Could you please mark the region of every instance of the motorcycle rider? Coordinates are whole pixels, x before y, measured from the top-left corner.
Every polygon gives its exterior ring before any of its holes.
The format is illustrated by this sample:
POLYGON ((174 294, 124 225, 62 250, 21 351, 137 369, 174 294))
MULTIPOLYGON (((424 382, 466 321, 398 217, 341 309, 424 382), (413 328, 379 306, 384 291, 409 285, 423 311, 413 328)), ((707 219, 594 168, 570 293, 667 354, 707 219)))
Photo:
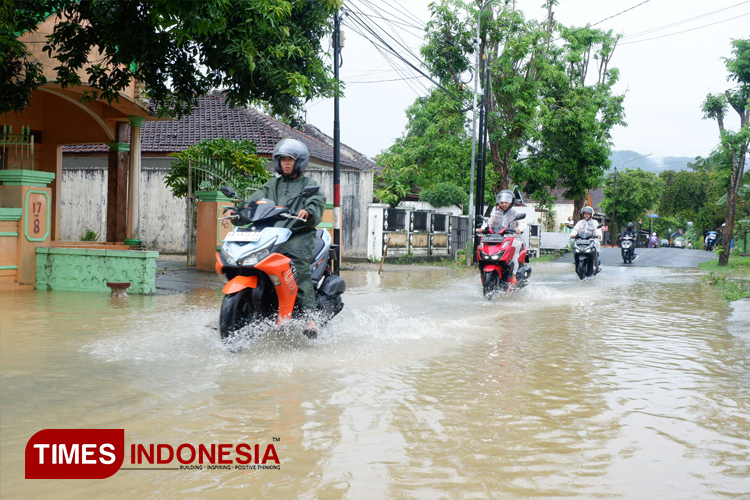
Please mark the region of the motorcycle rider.
POLYGON ((603 236, 601 231, 598 227, 598 222, 592 218, 594 211, 592 207, 588 206, 584 206, 581 210, 582 219, 575 225, 571 233, 570 239, 575 238, 580 233, 589 234, 593 233, 596 237, 595 242, 595 246, 597 254, 597 260, 596 264, 598 273, 600 266, 600 242, 603 236))
MULTIPOLYGON (((303 142, 293 139, 283 139, 275 146, 272 157, 275 162, 275 171, 279 176, 268 181, 255 192, 244 204, 249 204, 263 198, 274 200, 278 206, 287 206, 290 210, 298 212, 298 219, 284 219, 276 223, 276 227, 286 227, 294 232, 280 252, 291 259, 297 271, 297 302, 301 310, 309 318, 304 333, 308 338, 317 338, 317 326, 310 315, 315 309, 315 298, 310 269, 316 229, 322 218, 327 198, 321 192, 309 197, 297 197, 288 205, 288 200, 299 195, 303 188, 318 184, 312 179, 304 175, 310 157, 308 149, 303 142)), ((227 213, 233 210, 228 208, 227 213)))
MULTIPOLYGON (((626 228, 622 233, 620 237, 622 241, 623 237, 629 236, 633 238, 635 243, 637 236, 637 234, 634 228, 634 224, 632 222, 628 222, 626 228)), ((633 250, 633 257, 637 256, 636 255, 635 249, 635 245, 634 243, 633 250)))
POLYGON ((517 284, 517 279, 515 275, 518 269, 518 258, 522 245, 522 240, 520 236, 527 227, 525 220, 514 220, 517 215, 516 209, 512 206, 515 198, 512 191, 507 189, 501 191, 496 198, 496 206, 491 215, 488 223, 477 229, 478 234, 486 232, 488 226, 498 230, 506 227, 515 231, 512 244, 515 250, 511 262, 511 271, 509 281, 512 284, 517 284))

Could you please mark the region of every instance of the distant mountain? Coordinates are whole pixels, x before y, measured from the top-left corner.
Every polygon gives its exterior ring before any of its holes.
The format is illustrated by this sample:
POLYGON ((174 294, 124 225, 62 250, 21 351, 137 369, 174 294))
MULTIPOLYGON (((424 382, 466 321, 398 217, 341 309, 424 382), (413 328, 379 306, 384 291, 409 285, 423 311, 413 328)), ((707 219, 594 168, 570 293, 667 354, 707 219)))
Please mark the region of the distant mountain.
POLYGON ((690 157, 654 157, 650 156, 631 161, 629 161, 644 155, 634 151, 624 150, 626 151, 611 151, 610 158, 612 165, 611 170, 617 167, 618 171, 624 169, 640 169, 658 174, 666 170, 688 170, 688 162, 694 162, 696 158, 690 157))

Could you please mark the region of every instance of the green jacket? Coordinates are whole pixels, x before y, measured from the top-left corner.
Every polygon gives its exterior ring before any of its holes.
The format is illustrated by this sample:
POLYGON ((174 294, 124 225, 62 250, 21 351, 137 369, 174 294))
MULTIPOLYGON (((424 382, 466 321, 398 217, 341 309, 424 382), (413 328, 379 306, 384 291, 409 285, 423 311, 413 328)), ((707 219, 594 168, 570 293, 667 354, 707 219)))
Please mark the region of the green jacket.
POLYGON ((291 198, 298 195, 304 187, 318 184, 313 179, 301 175, 292 180, 282 176, 270 180, 258 189, 247 201, 252 202, 262 198, 274 200, 278 206, 288 206, 291 210, 298 212, 303 209, 311 215, 306 222, 290 219, 283 219, 276 223, 275 227, 285 227, 298 234, 314 233, 316 226, 321 222, 326 203, 326 198, 322 191, 308 198, 300 197, 293 200, 289 206, 286 202, 291 198))

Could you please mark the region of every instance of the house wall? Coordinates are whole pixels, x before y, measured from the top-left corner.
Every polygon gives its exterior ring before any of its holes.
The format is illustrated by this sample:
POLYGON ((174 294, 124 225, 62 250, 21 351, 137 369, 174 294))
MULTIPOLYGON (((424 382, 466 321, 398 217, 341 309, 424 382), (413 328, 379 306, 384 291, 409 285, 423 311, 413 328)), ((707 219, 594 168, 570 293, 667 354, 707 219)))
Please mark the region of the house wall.
MULTIPOLYGON (((100 235, 99 241, 106 241, 107 157, 63 157, 61 240, 66 241, 79 241, 85 227, 89 227, 100 235)), ((143 157, 140 197, 142 219, 141 224, 141 239, 147 248, 165 253, 185 253, 187 241, 186 232, 186 204, 184 199, 174 198, 163 181, 173 159, 143 157)), ((367 205, 372 201, 373 179, 372 172, 341 171, 341 190, 343 237, 343 257, 366 258, 367 205)), ((307 173, 320 184, 329 202, 333 202, 333 171, 328 169, 308 169, 307 173)))
MULTIPOLYGON (((340 188, 342 212, 342 255, 346 258, 367 258, 367 239, 368 205, 372 202, 373 194, 373 172, 342 170, 340 174, 340 188)), ((329 169, 316 169, 308 168, 306 174, 316 180, 323 190, 329 203, 333 203, 333 171, 329 169)))

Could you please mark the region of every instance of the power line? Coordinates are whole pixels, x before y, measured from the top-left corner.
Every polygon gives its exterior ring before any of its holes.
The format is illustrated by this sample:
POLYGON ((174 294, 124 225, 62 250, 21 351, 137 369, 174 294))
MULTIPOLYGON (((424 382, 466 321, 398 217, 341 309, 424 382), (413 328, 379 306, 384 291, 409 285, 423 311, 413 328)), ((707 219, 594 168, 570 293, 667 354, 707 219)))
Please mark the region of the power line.
POLYGON ((603 22, 618 16, 636 8, 649 2, 651 0, 646 0, 636 5, 618 13, 604 19, 588 26, 588 27, 592 27, 597 25, 603 22))
POLYGON ((358 81, 350 82, 351 85, 358 84, 368 84, 377 83, 390 82, 410 80, 415 79, 421 78, 423 77, 418 75, 418 76, 407 77, 403 78, 383 80, 373 81, 358 81))
POLYGON ((732 18, 701 26, 677 32, 659 36, 645 39, 627 42, 621 43, 623 45, 638 43, 657 39, 671 36, 688 32, 693 31, 707 27, 741 18, 750 15, 750 12, 732 18))
MULTIPOLYGON (((630 11, 649 2, 651 0, 646 0, 634 6, 601 20, 597 22, 592 24, 587 24, 586 26, 576 29, 569 34, 574 34, 584 29, 592 27, 630 11)), ((554 41, 561 40, 562 36, 555 39, 554 41)))
POLYGON ((737 4, 727 7, 706 13, 687 19, 651 29, 641 32, 623 36, 621 39, 626 39, 635 38, 640 36, 649 34, 683 24, 709 16, 745 4, 750 3, 750 0, 746 0, 737 4))
MULTIPOLYGON (((459 99, 454 94, 432 78, 426 73, 417 67, 411 62, 406 59, 403 55, 398 52, 366 23, 354 11, 347 9, 347 15, 351 17, 352 20, 378 40, 386 50, 387 50, 393 55, 401 60, 414 70, 422 75, 455 99, 459 99)), ((372 43, 375 42, 365 35, 362 35, 372 43)), ((419 62, 421 64, 420 60, 414 56, 419 62)), ((425 90, 430 91, 425 86, 425 90)))
MULTIPOLYGON (((371 39, 367 34, 362 31, 359 25, 350 25, 353 31, 354 31, 371 43, 381 55, 394 70, 405 79, 404 73, 404 69, 399 67, 393 62, 389 56, 384 50, 387 50, 376 42, 371 39)), ((423 95, 418 91, 407 81, 404 81, 410 88, 413 91, 419 96, 423 95)), ((404 59, 399 56, 399 58, 404 59)))

